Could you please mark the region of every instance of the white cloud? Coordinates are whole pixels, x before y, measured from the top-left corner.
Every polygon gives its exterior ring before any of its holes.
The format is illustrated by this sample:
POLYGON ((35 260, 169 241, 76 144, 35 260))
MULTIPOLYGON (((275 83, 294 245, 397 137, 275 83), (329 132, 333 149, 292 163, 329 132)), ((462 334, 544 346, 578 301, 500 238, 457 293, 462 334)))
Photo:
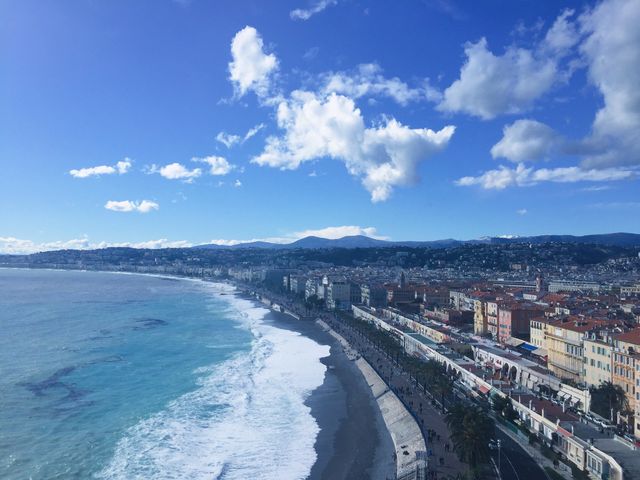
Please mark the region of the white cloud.
POLYGON ((579 41, 580 35, 575 25, 569 20, 575 12, 566 9, 555 21, 542 40, 531 48, 520 48, 513 45, 507 47, 503 55, 496 55, 488 49, 487 39, 483 38, 474 43, 466 43, 465 48, 466 62, 461 68, 459 78, 445 89, 443 99, 437 106, 439 110, 447 112, 462 112, 485 119, 491 119, 499 115, 519 113, 530 109, 535 101, 551 90, 554 85, 566 81, 571 75, 575 66, 572 61, 565 68, 561 62, 572 50, 579 41))
POLYGON ((237 144, 241 144, 253 137, 261 130, 267 126, 263 123, 261 123, 248 130, 242 138, 240 135, 233 134, 229 134, 225 132, 219 132, 216 137, 216 140, 224 145, 229 149, 237 144))
POLYGON ((528 212, 528 210, 524 208, 516 210, 516 212, 517 214, 522 216, 527 214, 528 212))
POLYGON ((106 166, 106 165, 91 167, 70 170, 69 174, 75 178, 86 178, 94 176, 117 174, 124 174, 128 172, 132 164, 132 159, 126 158, 117 162, 115 166, 106 166))
POLYGON ((564 55, 570 51, 580 40, 580 33, 575 23, 569 19, 574 16, 575 11, 570 9, 565 9, 555 21, 551 28, 547 32, 541 46, 541 48, 557 55, 564 55))
POLYGON ((320 91, 325 95, 332 93, 343 94, 355 99, 367 96, 384 96, 392 99, 403 106, 411 102, 426 100, 437 102, 441 100, 442 95, 435 88, 431 87, 428 80, 423 81, 423 85, 418 88, 412 88, 396 77, 390 78, 385 78, 378 64, 361 64, 354 71, 346 72, 329 73, 322 75, 320 91))
POLYGON ((247 26, 235 34, 231 44, 232 61, 229 65, 230 79, 234 85, 237 95, 241 96, 251 90, 255 92, 259 97, 267 97, 271 88, 270 81, 273 74, 278 70, 278 60, 274 54, 265 54, 263 50, 263 40, 255 28, 247 26))
POLYGON ((117 201, 109 200, 105 205, 106 209, 118 212, 130 212, 147 213, 153 210, 159 210, 159 205, 155 202, 149 200, 137 201, 123 200, 125 201, 117 201))
POLYGON ((387 200, 394 187, 414 184, 418 179, 418 164, 432 154, 444 148, 454 133, 455 127, 448 126, 436 132, 425 128, 414 129, 404 126, 394 119, 388 119, 385 124, 370 128, 366 128, 360 111, 351 99, 342 95, 331 94, 324 99, 311 92, 294 91, 289 100, 280 102, 277 112, 277 124, 284 132, 282 137, 269 136, 264 152, 252 159, 253 163, 284 169, 296 169, 303 163, 326 157, 343 161, 349 173, 360 178, 365 188, 369 191, 374 202, 387 200))
POLYGON ((290 12, 291 19, 298 20, 307 20, 316 14, 321 12, 330 6, 337 4, 337 0, 315 0, 310 7, 306 9, 295 9, 290 12))
POLYGON ((139 242, 91 242, 87 236, 64 241, 42 242, 35 242, 31 240, 21 239, 13 237, 0 237, 0 253, 5 254, 29 254, 38 252, 69 249, 83 250, 116 247, 147 248, 151 249, 164 248, 187 248, 193 246, 192 242, 184 241, 172 241, 165 239, 154 240, 139 242))
POLYGON ((267 125, 263 124, 265 123, 261 123, 257 125, 248 130, 244 137, 243 138, 243 142, 244 142, 248 140, 254 136, 267 125))
POLYGON ((389 237, 378 235, 376 227, 364 227, 351 225, 349 226, 341 226, 327 227, 320 229, 311 229, 295 232, 292 236, 296 239, 312 236, 331 239, 338 239, 347 236, 351 236, 362 235, 381 240, 388 240, 389 237))
POLYGON ((591 136, 585 140, 584 145, 588 150, 582 164, 585 168, 596 168, 640 164, 640 61, 640 3, 636 0, 605 0, 597 5, 593 10, 581 16, 580 21, 582 32, 588 36, 579 49, 588 63, 588 73, 591 83, 596 86, 603 96, 604 105, 597 113, 593 123, 591 136))
POLYGON ((529 109, 534 101, 549 90, 558 79, 558 71, 555 58, 539 58, 530 50, 510 46, 503 55, 497 56, 487 49, 487 39, 483 38, 476 43, 469 43, 465 46, 466 62, 461 69, 459 79, 455 81, 445 90, 442 102, 438 104, 437 109, 448 112, 463 112, 485 119, 491 119, 503 113, 517 113, 529 109))
POLYGON ((204 163, 209 166, 209 175, 219 176, 229 174, 233 170, 234 166, 229 163, 224 157, 218 156, 208 156, 204 157, 193 157, 191 161, 204 163))
POLYGON ((242 186, 242 182, 238 179, 236 179, 236 181, 234 183, 234 187, 238 188, 242 186))
POLYGON ((225 132, 219 132, 216 137, 216 140, 224 145, 229 148, 237 144, 242 140, 240 136, 232 134, 229 134, 225 132))
POLYGON ((458 186, 470 186, 477 185, 484 189, 490 189, 501 190, 513 186, 529 186, 544 182, 569 183, 588 181, 592 182, 609 181, 615 181, 636 178, 636 171, 621 168, 595 169, 585 170, 578 167, 564 167, 548 169, 538 169, 528 168, 519 163, 516 168, 501 166, 498 169, 487 171, 477 177, 467 176, 455 181, 458 186))
POLYGON ((505 158, 513 162, 520 162, 530 160, 535 160, 548 158, 551 154, 555 152, 562 142, 561 137, 552 129, 543 123, 533 120, 527 119, 518 120, 510 125, 505 126, 503 130, 503 138, 491 148, 491 154, 493 158, 505 158))
POLYGON ((214 239, 208 242, 212 244, 232 246, 237 244, 261 241, 282 244, 290 243, 305 237, 312 236, 331 239, 337 239, 347 236, 362 235, 381 240, 389 240, 389 237, 378 235, 376 227, 365 227, 348 225, 346 226, 332 226, 319 229, 311 229, 300 231, 290 233, 280 237, 276 237, 256 238, 244 240, 222 239, 214 239))
POLYGON ((172 180, 182 180, 189 183, 202 174, 202 169, 196 168, 191 170, 179 163, 175 162, 161 167, 154 165, 149 169, 150 173, 158 173, 164 178, 172 180))

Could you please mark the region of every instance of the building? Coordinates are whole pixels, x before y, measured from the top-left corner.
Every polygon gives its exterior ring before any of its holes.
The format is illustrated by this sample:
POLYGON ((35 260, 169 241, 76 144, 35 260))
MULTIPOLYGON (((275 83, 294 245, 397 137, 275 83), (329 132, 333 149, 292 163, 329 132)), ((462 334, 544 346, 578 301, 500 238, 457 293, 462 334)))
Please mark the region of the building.
POLYGON ((383 286, 377 285, 373 285, 365 284, 360 286, 361 294, 361 302, 365 305, 371 307, 383 307, 387 305, 387 290, 383 286))
POLYGON ((598 293, 600 290, 600 285, 594 282, 580 281, 558 280, 554 280, 549 282, 548 287, 548 292, 587 292, 598 293))
POLYGON ((536 317, 531 319, 530 320, 530 338, 529 342, 534 345, 540 348, 546 349, 546 338, 545 336, 547 321, 544 317, 536 317))
POLYGON ((584 363, 583 378, 586 385, 596 387, 603 383, 612 381, 612 354, 613 346, 605 339, 600 337, 596 334, 593 334, 588 337, 585 337, 583 342, 584 346, 584 363))
POLYGON ((303 294, 306 290, 306 286, 307 278, 302 276, 296 275, 291 275, 289 282, 290 291, 296 295, 303 294))
POLYGON ((351 309, 351 283, 343 277, 330 278, 326 290, 326 305, 329 310, 344 309, 351 309))
POLYGON ((583 340, 586 333, 603 325, 605 322, 575 317, 567 317, 556 320, 552 320, 547 323, 545 332, 548 368, 557 376, 562 379, 568 379, 577 383, 583 382, 583 351, 584 347, 583 340))
POLYGON ((488 294, 478 293, 472 296, 474 309, 474 333, 477 335, 484 335, 489 331, 488 328, 487 301, 495 301, 495 297, 488 294))
POLYGON ((458 310, 473 311, 473 300, 468 296, 466 292, 458 290, 449 290, 449 296, 450 304, 454 309, 458 310))
POLYGON ((501 304, 498 309, 498 339, 502 344, 512 337, 527 340, 530 338, 530 322, 532 318, 541 317, 543 313, 540 308, 529 305, 513 304, 501 304))
POLYGON ((487 331, 491 334, 494 339, 498 339, 498 317, 499 305, 497 299, 491 299, 486 302, 487 331))
POLYGON ((640 327, 627 332, 616 335, 613 338, 612 367, 613 373, 612 377, 613 383, 622 387, 626 397, 630 411, 630 415, 621 414, 621 419, 628 427, 633 432, 636 437, 640 439, 640 398, 638 394, 640 392, 637 374, 640 361, 640 327))

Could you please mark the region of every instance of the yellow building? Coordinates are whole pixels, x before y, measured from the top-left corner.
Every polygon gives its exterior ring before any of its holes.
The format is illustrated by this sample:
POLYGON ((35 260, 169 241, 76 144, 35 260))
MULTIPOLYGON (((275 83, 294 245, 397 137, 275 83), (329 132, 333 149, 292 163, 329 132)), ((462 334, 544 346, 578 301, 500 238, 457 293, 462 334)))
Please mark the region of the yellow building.
POLYGON ((568 379, 578 383, 583 381, 583 344, 585 333, 596 328, 604 323, 603 321, 587 320, 575 317, 568 317, 563 319, 549 321, 546 325, 545 331, 548 367, 555 375, 562 379, 568 379))

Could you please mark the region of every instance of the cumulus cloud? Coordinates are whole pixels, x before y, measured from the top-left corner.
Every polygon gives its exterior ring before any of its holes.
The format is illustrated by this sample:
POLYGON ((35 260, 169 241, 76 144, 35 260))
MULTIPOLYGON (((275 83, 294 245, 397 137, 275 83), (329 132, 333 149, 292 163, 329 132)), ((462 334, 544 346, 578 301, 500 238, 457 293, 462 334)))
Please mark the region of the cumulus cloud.
POLYGON ((342 94, 355 99, 366 96, 387 97, 404 106, 411 102, 427 100, 437 102, 441 100, 441 93, 431 86, 428 80, 424 80, 422 86, 415 88, 410 86, 396 77, 387 78, 383 75, 381 67, 376 64, 361 64, 354 71, 346 72, 333 72, 322 75, 320 91, 326 95, 333 93, 342 94))
POLYGON ((242 182, 238 179, 236 179, 236 181, 234 183, 234 187, 238 188, 242 186, 242 182))
POLYGON ((373 202, 388 200, 394 187, 414 184, 418 179, 418 164, 446 146, 454 133, 455 127, 447 126, 437 132, 426 128, 413 129, 403 125, 395 119, 387 119, 384 124, 367 128, 361 113, 351 98, 333 93, 324 98, 308 91, 294 91, 289 100, 280 102, 277 109, 277 124, 283 131, 283 136, 270 136, 263 152, 251 160, 255 164, 283 169, 296 169, 303 163, 326 157, 342 160, 350 174, 359 177, 363 185, 370 193, 373 202))
POLYGON ((582 169, 604 168, 640 165, 640 62, 640 31, 637 27, 640 22, 640 3, 633 0, 605 0, 579 17, 576 22, 570 21, 573 11, 566 11, 557 19, 543 41, 544 51, 565 52, 572 49, 582 37, 579 49, 588 71, 589 81, 602 93, 603 107, 596 113, 590 134, 583 138, 571 141, 554 132, 550 127, 533 120, 519 120, 504 128, 503 139, 491 149, 493 158, 501 157, 516 162, 548 157, 554 153, 566 153, 580 156, 582 169))
POLYGON ((290 12, 291 19, 296 20, 307 20, 312 17, 312 16, 325 10, 325 9, 338 3, 337 0, 316 0, 306 9, 295 9, 290 12))
POLYGON ((113 247, 147 248, 151 249, 166 248, 186 248, 194 245, 190 242, 182 240, 178 241, 172 241, 165 239, 152 240, 140 242, 92 242, 86 237, 61 241, 43 242, 35 242, 31 240, 21 239, 14 237, 0 237, 0 253, 7 254, 28 254, 46 251, 69 249, 83 250, 98 249, 113 247))
POLYGON ((491 119, 501 114, 521 112, 530 108, 533 102, 552 87, 557 80, 558 72, 556 61, 551 58, 537 58, 531 50, 513 47, 509 47, 503 55, 496 55, 489 50, 486 38, 482 39, 475 43, 469 43, 465 46, 466 62, 461 69, 459 79, 454 81, 444 92, 443 100, 438 105, 436 109, 447 112, 461 112, 487 119, 491 119))
POLYGON ((466 43, 465 48, 466 62, 461 68, 459 77, 444 92, 442 101, 437 105, 438 109, 445 112, 465 113, 485 119, 491 119, 502 114, 516 114, 530 109, 535 101, 551 90, 553 86, 568 79, 574 67, 570 65, 564 66, 560 63, 572 50, 579 40, 580 36, 577 29, 570 19, 575 12, 566 9, 556 20, 541 42, 528 49, 509 45, 503 54, 497 55, 489 50, 485 37, 474 43, 466 43))
POLYGON ((569 183, 586 181, 593 182, 626 180, 635 178, 637 173, 633 170, 620 168, 594 169, 585 170, 578 167, 567 167, 535 169, 531 167, 527 167, 521 163, 515 168, 501 166, 497 169, 488 171, 476 177, 470 176, 463 177, 455 182, 460 186, 479 186, 484 189, 490 189, 501 190, 513 186, 529 186, 544 182, 569 183))
POLYGON ((230 79, 234 85, 237 96, 242 96, 249 91, 254 91, 258 97, 267 97, 271 89, 271 78, 278 68, 278 60, 274 54, 265 54, 263 47, 263 40, 255 28, 247 26, 235 34, 231 44, 232 61, 229 65, 230 79))
POLYGON ((220 176, 230 173, 234 166, 229 163, 224 157, 218 156, 207 156, 205 157, 196 157, 192 158, 192 161, 197 162, 204 163, 209 166, 209 175, 220 176))
POLYGON ((502 139, 491 148, 491 154, 493 158, 504 158, 517 163, 525 161, 543 159, 547 158, 557 150, 563 142, 559 135, 550 127, 538 121, 527 119, 522 119, 504 127, 502 139))
POLYGON ((528 212, 528 210, 524 208, 516 210, 516 212, 517 214, 522 216, 527 214, 528 212))
POLYGON ((581 30, 587 37, 580 47, 581 52, 588 64, 588 76, 590 81, 602 94, 604 105, 596 114, 593 124, 591 136, 583 141, 587 151, 582 164, 585 168, 597 168, 640 164, 640 27, 640 3, 636 0, 605 0, 580 18, 581 30))
POLYGON ((176 162, 160 167, 152 165, 149 171, 151 173, 157 173, 166 179, 175 180, 181 180, 185 182, 190 183, 202 174, 202 169, 196 168, 191 170, 179 163, 176 162))
POLYGON ((378 235, 376 227, 365 227, 349 225, 343 226, 332 226, 319 229, 309 229, 290 233, 283 236, 277 237, 256 238, 244 240, 226 239, 213 239, 208 243, 219 245, 233 246, 242 243, 261 241, 284 244, 293 242, 302 238, 313 236, 330 239, 338 239, 347 236, 362 235, 381 240, 389 240, 390 237, 378 235))
POLYGON ((155 202, 149 200, 135 201, 126 200, 122 201, 117 201, 109 200, 105 205, 105 209, 114 211, 119 212, 130 212, 147 213, 153 210, 159 210, 159 205, 155 202))
POLYGON ((110 166, 104 165, 70 170, 69 174, 75 178, 86 178, 94 176, 109 175, 118 173, 119 174, 124 174, 128 172, 132 165, 131 159, 127 158, 117 162, 115 166, 110 166))

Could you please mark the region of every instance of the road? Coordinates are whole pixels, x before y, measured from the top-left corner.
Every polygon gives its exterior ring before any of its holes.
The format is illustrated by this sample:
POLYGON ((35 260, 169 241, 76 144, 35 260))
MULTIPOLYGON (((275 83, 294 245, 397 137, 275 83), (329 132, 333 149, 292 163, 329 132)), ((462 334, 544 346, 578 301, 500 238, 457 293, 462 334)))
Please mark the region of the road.
MULTIPOLYGON (((501 441, 500 464, 501 476, 503 480, 545 480, 549 478, 543 468, 536 463, 520 445, 496 427, 496 438, 501 441)), ((498 465, 498 453, 494 450, 493 455, 494 460, 498 465)))

